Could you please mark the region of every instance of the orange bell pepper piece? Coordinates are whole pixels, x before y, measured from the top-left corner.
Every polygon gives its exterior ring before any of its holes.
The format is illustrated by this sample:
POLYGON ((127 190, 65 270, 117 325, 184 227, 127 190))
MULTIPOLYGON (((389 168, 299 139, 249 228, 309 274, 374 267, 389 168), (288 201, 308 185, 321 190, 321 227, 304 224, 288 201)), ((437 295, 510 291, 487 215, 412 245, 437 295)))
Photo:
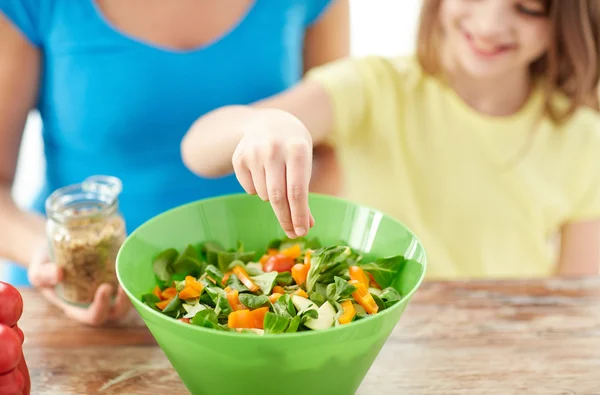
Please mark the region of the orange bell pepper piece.
POLYGON ((190 323, 190 319, 188 318, 181 318, 178 320, 185 323, 189 323, 188 324, 190 323))
POLYGON ((341 305, 343 311, 338 320, 340 324, 346 324, 350 323, 356 314, 356 311, 352 303, 352 301, 348 300, 347 300, 341 303, 341 305))
POLYGON ((167 299, 171 299, 175 297, 177 295, 177 291, 175 287, 169 287, 162 291, 161 295, 163 300, 167 299))
POLYGON ((186 276, 185 279, 185 285, 186 287, 190 287, 199 292, 201 294, 204 287, 203 284, 197 281, 194 277, 190 276, 186 276))
POLYGON ((156 296, 162 301, 163 299, 160 288, 158 285, 153 289, 152 293, 156 296))
POLYGON ((157 302, 156 305, 160 310, 164 310, 171 301, 171 299, 167 299, 160 302, 157 302))
POLYGON ((278 285, 277 285, 273 287, 272 292, 273 293, 285 294, 285 289, 282 287, 278 285))
POLYGON ((308 250, 305 252, 304 263, 305 264, 310 264, 311 254, 312 254, 312 250, 308 250))
POLYGON ((179 293, 179 297, 184 300, 197 298, 200 296, 200 292, 193 288, 189 286, 187 286, 179 293))
POLYGON ((350 266, 349 271, 349 275, 351 279, 351 280, 355 280, 365 284, 366 288, 369 288, 369 279, 365 273, 363 269, 357 266, 350 266))
POLYGON ((275 303, 282 295, 281 293, 274 293, 268 297, 271 303, 275 303))
POLYGON ((350 280, 349 283, 353 285, 357 288, 355 292, 354 291, 352 295, 356 302, 363 307, 368 314, 376 314, 379 308, 372 296, 369 292, 365 284, 356 280, 350 280))
POLYGON ((233 312, 229 314, 228 319, 228 327, 238 329, 238 328, 255 329, 264 329, 264 318, 266 314, 269 310, 269 307, 264 307, 250 311, 246 309, 233 312))
POLYGON ((307 298, 309 297, 307 293, 302 289, 298 289, 298 290, 294 292, 294 294, 307 298))
POLYGON ((226 290, 227 298, 228 301, 233 311, 244 310, 248 308, 240 302, 239 298, 239 294, 238 290, 234 290, 228 289, 230 290, 226 290))
POLYGON ((223 278, 222 283, 224 285, 226 284, 230 277, 233 272, 231 271, 225 273, 223 278))
POLYGON ((266 314, 269 310, 269 307, 262 307, 251 311, 251 314, 254 320, 257 329, 264 329, 264 319, 266 314))
POLYGON ((248 275, 244 268, 238 265, 233 268, 233 272, 242 283, 252 292, 256 292, 260 289, 258 285, 253 282, 248 275))
POLYGON ((282 254, 288 257, 293 259, 297 259, 301 254, 301 248, 299 244, 294 244, 294 245, 288 248, 281 251, 279 252, 282 254))
POLYGON ((292 277, 298 286, 304 284, 307 278, 308 273, 310 269, 310 262, 306 264, 296 264, 292 267, 291 272, 292 277))

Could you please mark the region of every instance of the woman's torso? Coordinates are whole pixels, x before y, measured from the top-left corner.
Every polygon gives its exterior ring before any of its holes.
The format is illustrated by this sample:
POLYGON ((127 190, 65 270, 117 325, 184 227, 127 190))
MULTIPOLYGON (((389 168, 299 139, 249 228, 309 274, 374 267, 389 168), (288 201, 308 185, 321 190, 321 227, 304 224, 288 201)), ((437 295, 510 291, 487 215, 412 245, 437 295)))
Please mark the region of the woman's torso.
MULTIPOLYGON (((154 42, 130 33, 147 31, 149 25, 141 22, 127 27, 126 14, 132 10, 119 9, 119 2, 108 0, 103 2, 62 0, 23 0, 2 5, 0 9, 43 54, 38 108, 42 118, 46 168, 45 183, 33 206, 34 211, 43 212, 45 198, 56 188, 83 181, 89 175, 102 174, 117 176, 124 182, 120 205, 130 232, 151 217, 178 205, 201 198, 243 191, 233 175, 218 179, 203 179, 192 174, 183 164, 180 155, 180 142, 187 130, 198 117, 220 106, 250 103, 285 90, 300 79, 303 73, 303 47, 306 29, 324 12, 331 0, 239 0, 237 15, 223 18, 226 25, 212 24, 210 33, 189 38, 176 31, 157 35, 154 42)), ((182 29, 194 26, 194 6, 187 21, 182 21, 182 29)), ((154 22, 157 29, 165 29, 159 16, 154 22)), ((149 17, 140 6, 140 19, 149 17)), ((202 14, 197 23, 210 21, 202 14)))
POLYGON ((210 110, 229 104, 246 104, 280 92, 300 79, 303 71, 303 41, 306 27, 327 3, 301 0, 281 2, 258 0, 248 6, 234 26, 211 42, 197 48, 177 50, 156 46, 122 32, 109 21, 96 3, 89 1, 54 0, 45 21, 41 21, 44 61, 39 107, 44 126, 43 133, 46 158, 46 184, 34 207, 39 211, 48 193, 61 186, 81 181, 91 174, 110 174, 122 179, 124 186, 120 204, 131 230, 149 218, 171 207, 200 198, 242 191, 234 176, 213 180, 199 178, 185 168, 180 157, 180 141, 193 121, 210 110))

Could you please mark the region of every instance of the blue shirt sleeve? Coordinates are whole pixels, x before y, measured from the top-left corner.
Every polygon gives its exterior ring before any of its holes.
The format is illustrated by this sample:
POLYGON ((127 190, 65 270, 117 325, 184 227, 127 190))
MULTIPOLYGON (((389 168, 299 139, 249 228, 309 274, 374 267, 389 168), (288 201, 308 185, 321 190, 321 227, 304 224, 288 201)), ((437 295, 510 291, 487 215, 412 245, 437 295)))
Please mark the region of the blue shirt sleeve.
POLYGON ((305 24, 307 28, 317 22, 320 18, 326 11, 330 5, 337 0, 307 0, 307 7, 306 20, 305 24))
POLYGON ((41 46, 43 42, 42 23, 43 19, 43 13, 47 11, 47 5, 44 0, 0 0, 0 10, 12 23, 31 43, 37 47, 41 46))

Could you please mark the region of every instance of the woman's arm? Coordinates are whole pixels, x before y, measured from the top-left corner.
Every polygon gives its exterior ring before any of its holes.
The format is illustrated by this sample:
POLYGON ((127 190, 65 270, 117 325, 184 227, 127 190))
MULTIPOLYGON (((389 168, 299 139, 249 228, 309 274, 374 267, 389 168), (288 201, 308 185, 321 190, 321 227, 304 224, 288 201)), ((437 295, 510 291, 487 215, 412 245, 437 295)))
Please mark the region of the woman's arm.
POLYGON ((23 131, 29 112, 34 106, 37 98, 40 69, 40 51, 29 43, 0 11, 0 219, 0 256, 29 267, 28 272, 29 278, 33 285, 38 287, 43 296, 73 319, 92 325, 99 325, 108 320, 118 320, 126 315, 131 306, 125 293, 120 289, 114 305, 111 301, 112 291, 110 285, 104 284, 100 286, 90 307, 86 309, 67 304, 55 294, 54 287, 61 277, 59 268, 48 261, 45 219, 41 216, 24 212, 17 207, 11 196, 11 190, 15 174, 19 150, 23 131))
POLYGON ((304 60, 304 71, 306 72, 315 67, 349 56, 350 52, 350 27, 349 0, 333 0, 333 2, 322 17, 313 25, 309 27, 305 35, 304 60))
POLYGON ((600 220, 592 220, 564 225, 561 232, 560 256, 558 266, 558 275, 563 276, 591 276, 600 274, 600 220))
MULTIPOLYGON (((350 16, 348 0, 334 0, 323 16, 313 25, 307 31, 305 35, 304 64, 305 73, 311 69, 339 59, 345 58, 350 55, 350 16)), ((319 145, 314 148, 313 168, 310 186, 311 191, 333 195, 339 195, 342 190, 342 172, 338 165, 334 149, 326 145, 319 145)))
POLYGON ((11 196, 11 189, 15 174, 20 144, 24 127, 29 111, 34 107, 37 94, 40 69, 40 54, 38 50, 28 43, 0 12, 0 215, 2 219, 0 227, 0 256, 17 262, 26 267, 32 259, 32 246, 42 245, 45 241, 44 221, 42 217, 19 210, 11 196))

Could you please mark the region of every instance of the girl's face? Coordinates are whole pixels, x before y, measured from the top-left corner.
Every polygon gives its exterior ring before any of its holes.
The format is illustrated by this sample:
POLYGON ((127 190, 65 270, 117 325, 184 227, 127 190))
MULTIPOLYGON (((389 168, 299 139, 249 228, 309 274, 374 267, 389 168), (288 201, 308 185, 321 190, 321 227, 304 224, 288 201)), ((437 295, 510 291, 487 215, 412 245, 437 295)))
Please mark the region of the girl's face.
POLYGON ((445 48, 452 62, 475 78, 498 77, 516 71, 525 72, 530 65, 547 51, 549 44, 550 25, 545 2, 541 0, 443 0, 440 17, 444 32, 445 48))

